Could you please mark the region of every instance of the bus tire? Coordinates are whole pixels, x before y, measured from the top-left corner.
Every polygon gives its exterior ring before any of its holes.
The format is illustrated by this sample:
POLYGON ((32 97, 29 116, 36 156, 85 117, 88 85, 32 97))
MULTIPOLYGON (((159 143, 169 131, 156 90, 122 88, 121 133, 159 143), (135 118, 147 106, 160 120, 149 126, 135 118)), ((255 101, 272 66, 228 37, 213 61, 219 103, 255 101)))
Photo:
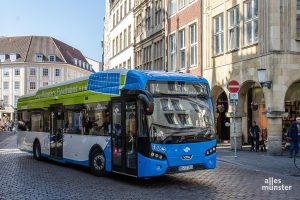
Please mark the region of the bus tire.
POLYGON ((34 143, 33 148, 33 155, 34 159, 39 161, 42 160, 41 152, 41 148, 40 144, 38 140, 37 139, 34 143))
POLYGON ((91 172, 96 176, 104 176, 106 175, 105 170, 105 156, 103 152, 98 149, 95 149, 91 154, 89 163, 90 165, 91 172))

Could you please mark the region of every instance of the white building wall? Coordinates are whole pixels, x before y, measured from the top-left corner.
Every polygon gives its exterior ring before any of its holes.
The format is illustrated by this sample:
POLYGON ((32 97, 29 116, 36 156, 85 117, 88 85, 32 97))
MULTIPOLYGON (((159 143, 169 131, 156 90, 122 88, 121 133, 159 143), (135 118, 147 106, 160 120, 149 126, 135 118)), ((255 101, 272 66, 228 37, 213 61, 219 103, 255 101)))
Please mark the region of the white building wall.
MULTIPOLYGON (((112 8, 106 11, 107 12, 105 32, 106 32, 105 37, 104 45, 106 50, 104 53, 104 70, 109 69, 115 68, 119 68, 121 64, 122 68, 124 68, 124 62, 125 64, 125 68, 130 69, 134 69, 134 50, 133 46, 134 42, 134 14, 133 16, 134 0, 127 0, 127 10, 129 10, 124 17, 124 4, 125 0, 119 0, 112 8), (119 38, 122 32, 122 50, 117 53, 113 56, 113 42, 117 37, 119 38), (130 41, 131 41, 129 45, 128 41, 128 37, 127 38, 127 42, 128 44, 126 48, 124 48, 124 31, 126 28, 127 37, 128 34, 128 28, 131 24, 130 41), (113 28, 113 16, 119 9, 119 20, 117 25, 113 28), (120 8, 122 4, 123 11, 122 12, 124 18, 120 19, 120 8), (129 8, 129 1, 131 1, 131 8, 129 8), (128 68, 128 64, 130 65, 128 68)), ((106 1, 107 4, 110 1, 106 1)), ((118 41, 119 46, 120 48, 120 44, 118 41)))

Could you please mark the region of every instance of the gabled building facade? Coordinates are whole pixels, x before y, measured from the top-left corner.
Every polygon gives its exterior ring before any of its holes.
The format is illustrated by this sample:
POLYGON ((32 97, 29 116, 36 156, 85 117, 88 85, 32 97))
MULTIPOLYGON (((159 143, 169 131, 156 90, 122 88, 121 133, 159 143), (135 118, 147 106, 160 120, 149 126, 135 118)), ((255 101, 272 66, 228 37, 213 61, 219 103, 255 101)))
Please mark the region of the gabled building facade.
POLYGON ((13 119, 13 115, 16 104, 19 97, 25 94, 33 92, 44 86, 82 76, 92 73, 92 68, 80 51, 52 37, 40 36, 22 36, 18 37, 0 37, 0 85, 1 83, 0 96, 1 105, 0 112, 0 118, 6 117, 7 118, 13 119))

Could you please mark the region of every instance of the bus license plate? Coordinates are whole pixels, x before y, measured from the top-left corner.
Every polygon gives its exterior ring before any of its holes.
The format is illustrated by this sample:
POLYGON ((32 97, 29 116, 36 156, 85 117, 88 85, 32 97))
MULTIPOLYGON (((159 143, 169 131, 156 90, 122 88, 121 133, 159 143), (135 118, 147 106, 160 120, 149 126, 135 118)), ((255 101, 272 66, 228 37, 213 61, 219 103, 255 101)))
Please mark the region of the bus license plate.
POLYGON ((192 170, 193 169, 193 165, 189 165, 185 166, 179 166, 178 170, 181 171, 185 171, 192 170))

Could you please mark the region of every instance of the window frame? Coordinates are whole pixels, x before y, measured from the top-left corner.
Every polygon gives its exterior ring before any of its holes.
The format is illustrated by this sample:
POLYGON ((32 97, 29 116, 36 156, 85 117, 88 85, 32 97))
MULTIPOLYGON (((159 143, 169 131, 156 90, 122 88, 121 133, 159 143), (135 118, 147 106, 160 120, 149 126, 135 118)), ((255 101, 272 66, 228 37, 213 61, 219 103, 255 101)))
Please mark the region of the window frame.
POLYGON ((62 75, 62 69, 60 68, 55 68, 55 77, 61 77, 62 75), (59 70, 59 75, 57 75, 57 73, 59 70))
POLYGON ((3 90, 9 90, 9 81, 3 81, 3 90))
POLYGON ((184 27, 183 29, 179 30, 178 34, 179 38, 179 46, 180 44, 179 51, 180 65, 180 69, 182 69, 186 68, 186 32, 184 27), (184 53, 184 63, 182 62, 182 58, 183 54, 181 53, 184 53))
POLYGON ((29 76, 36 76, 37 75, 36 70, 36 68, 31 68, 33 67, 29 68, 29 76), (33 71, 34 73, 35 74, 32 73, 33 71))
POLYGON ((37 83, 33 81, 30 81, 29 84, 29 89, 32 90, 36 90, 37 88, 37 83), (35 87, 32 87, 33 86, 35 87))
POLYGON ((214 54, 215 56, 220 55, 224 53, 224 17, 223 13, 221 13, 217 15, 213 18, 213 44, 214 54), (217 49, 217 48, 217 43, 218 41, 219 49, 217 49), (218 27, 218 23, 219 21, 219 25, 218 27))
POLYGON ((258 29, 259 9, 259 5, 258 0, 248 0, 244 2, 244 45, 246 46, 258 43, 259 37, 258 33, 258 29), (251 32, 251 37, 249 42, 247 25, 250 24, 251 32), (248 16, 247 8, 248 8, 247 5, 250 5, 252 18, 248 16), (255 24, 257 27, 257 38, 255 38, 255 24), (257 14, 255 17, 255 2, 257 6, 257 14), (256 21, 256 25, 255 23, 256 21))
POLYGON ((231 51, 239 49, 240 47, 239 40, 240 42, 240 18, 239 14, 240 14, 239 10, 239 6, 235 6, 227 11, 228 23, 228 50, 231 51), (233 34, 236 33, 234 36, 233 40, 231 40, 231 31, 233 31, 233 34), (233 24, 231 24, 231 12, 233 12, 233 24), (232 42, 236 41, 234 42, 236 42, 235 46, 232 46, 232 42))
POLYGON ((192 23, 194 24, 189 25, 190 39, 190 66, 193 67, 197 66, 198 60, 198 32, 197 23, 192 23), (194 38, 194 42, 193 40, 192 33, 192 29, 193 25, 195 29, 194 38), (194 62, 192 62, 192 54, 194 57, 194 62))
POLYGON ((176 33, 172 33, 171 35, 170 33, 169 43, 170 49, 169 53, 170 57, 170 64, 169 66, 171 70, 172 71, 176 70, 176 33))
POLYGON ((14 81, 14 88, 15 90, 19 90, 20 88, 20 81, 14 81), (19 84, 16 84, 17 83, 19 84), (16 87, 17 86, 19 87, 16 87))

